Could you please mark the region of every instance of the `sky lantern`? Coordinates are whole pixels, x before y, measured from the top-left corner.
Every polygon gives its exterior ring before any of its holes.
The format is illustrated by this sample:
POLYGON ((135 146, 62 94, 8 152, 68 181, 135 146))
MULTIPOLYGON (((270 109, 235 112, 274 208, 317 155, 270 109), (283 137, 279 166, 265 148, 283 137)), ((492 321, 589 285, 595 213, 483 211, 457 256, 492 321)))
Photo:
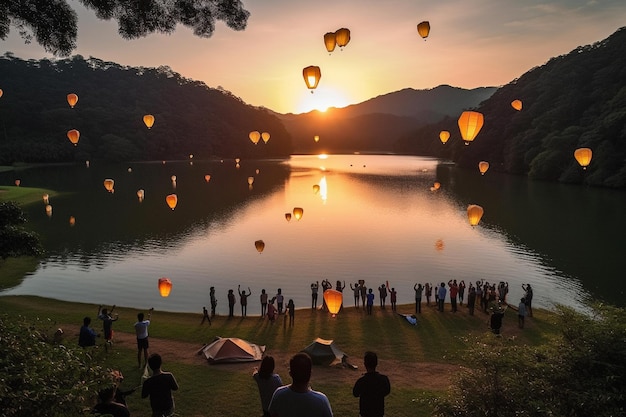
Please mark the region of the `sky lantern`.
POLYGON ((583 168, 584 170, 590 164, 592 157, 592 150, 589 148, 579 148, 574 151, 574 156, 577 161, 583 168))
POLYGON ((170 279, 165 277, 163 277, 158 279, 158 288, 161 296, 164 297, 168 297, 171 291, 172 287, 172 283, 170 279))
POLYGON ((4 90, 0 89, 0 99, 3 95, 3 91, 4 90))
POLYGON ((91 161, 87 160, 85 162, 86 167, 89 168, 90 166, 90 162, 91 161))
POLYGON ((147 114, 143 116, 143 121, 147 128, 150 129, 151 129, 154 124, 155 119, 153 115, 149 114, 147 114))
POLYGON ((315 194, 318 194, 320 191, 320 185, 316 184, 314 185, 313 186, 313 190, 315 194))
POLYGON ((139 189, 137 192, 137 196, 140 203, 141 202, 144 200, 145 196, 145 191, 143 189, 139 189))
POLYGON ((78 101, 78 95, 74 93, 71 93, 67 95, 67 101, 71 108, 74 108, 78 101))
POLYGON ((471 226, 477 226, 480 221, 484 212, 483 208, 481 206, 472 204, 468 206, 467 211, 468 219, 471 226))
POLYGON ((423 21, 417 25, 417 30, 419 35, 420 35, 425 41, 429 34, 430 30, 430 25, 428 21, 423 21))
POLYGON ((337 46, 341 47, 342 48, 347 45, 350 41, 350 30, 346 28, 339 28, 335 33, 335 38, 337 46))
POLYGON ((319 142, 320 139, 319 135, 315 135, 314 137, 314 141, 317 142, 319 142))
POLYGON ((48 203, 45 207, 45 211, 48 217, 51 217, 52 215, 52 206, 49 204, 48 203))
POLYGON ((480 161, 478 165, 481 175, 484 175, 485 173, 489 168, 489 163, 485 161, 480 161))
POLYGON ((303 214, 304 214, 304 209, 301 208, 303 207, 294 207, 293 210, 293 217, 297 218, 296 219, 296 220, 300 220, 301 219, 303 214))
POLYGON ((285 217, 288 222, 291 220, 292 216, 293 215, 289 212, 287 213, 285 213, 285 217))
POLYGON ((270 134, 267 132, 263 132, 261 135, 261 138, 266 145, 270 138, 270 134))
POLYGON ((335 46, 337 46, 337 38, 335 34, 335 32, 329 32, 325 34, 324 35, 324 46, 325 46, 327 51, 329 56, 331 52, 335 50, 335 46))
POLYGON ((442 239, 438 239, 435 243, 435 247, 437 251, 443 251, 445 245, 442 239))
POLYGON ((433 186, 434 190, 439 190, 441 186, 440 182, 434 182, 433 186))
POLYGON ((450 132, 445 130, 444 130, 440 132, 439 137, 442 143, 445 144, 449 140, 450 136, 450 132))
POLYGON ((169 207, 173 210, 174 210, 177 205, 177 195, 175 194, 171 194, 167 196, 166 197, 166 202, 169 207))
POLYGON ((209 183, 208 182, 210 181, 211 177, 212 176, 208 174, 204 176, 205 182, 209 183))
POLYGON ((114 191, 114 180, 112 179, 105 179, 103 183, 105 188, 108 192, 113 193, 114 191))
POLYGON ((67 136, 71 143, 75 145, 76 146, 79 140, 80 134, 80 133, 78 130, 74 129, 67 131, 67 136))
POLYGON ((177 180, 177 179, 176 175, 172 175, 171 177, 171 181, 174 182, 178 181, 177 180))
POLYGON ((69 219, 69 224, 70 226, 74 226, 76 222, 76 220, 74 216, 70 216, 69 219))
POLYGON ((18 187, 20 186, 21 182, 21 180, 20 179, 16 179, 15 181, 15 185, 18 187))
POLYGON ((520 111, 522 110, 522 101, 518 99, 511 101, 511 105, 515 110, 520 111))
POLYGON ((258 169, 257 170, 256 168, 255 173, 257 176, 260 172, 260 170, 258 169))
POLYGON ((466 145, 469 145, 469 142, 473 141, 478 134, 482 127, 484 122, 484 118, 482 113, 471 111, 464 111, 461 115, 458 120, 458 125, 463 139, 466 145))
POLYGON ((251 131, 249 134, 249 138, 252 142, 253 144, 257 145, 259 141, 261 137, 261 136, 260 132, 256 131, 251 131))
POLYGON ((343 301, 343 297, 342 292, 333 289, 329 289, 323 292, 323 297, 324 295, 324 300, 329 311, 332 315, 332 318, 336 316, 340 309, 343 301))
POLYGON ((44 204, 49 204, 49 194, 43 194, 43 196, 42 196, 44 204))
POLYGON ((259 252, 260 255, 262 253, 265 247, 265 242, 264 244, 263 240, 258 240, 254 242, 256 250, 259 252))
POLYGON ((319 81, 321 77, 321 69, 317 66, 309 66, 303 69, 303 77, 305 82, 307 86, 313 94, 313 90, 318 86, 319 81))

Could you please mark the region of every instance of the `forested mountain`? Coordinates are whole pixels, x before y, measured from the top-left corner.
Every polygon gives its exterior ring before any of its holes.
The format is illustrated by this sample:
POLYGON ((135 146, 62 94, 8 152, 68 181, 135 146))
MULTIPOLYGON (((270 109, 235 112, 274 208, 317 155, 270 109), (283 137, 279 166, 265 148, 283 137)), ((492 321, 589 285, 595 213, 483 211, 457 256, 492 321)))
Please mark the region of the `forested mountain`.
POLYGON ((484 126, 475 140, 468 146, 462 145, 456 116, 419 129, 407 135, 396 143, 395 151, 450 158, 462 166, 474 167, 482 160, 488 161, 494 169, 516 174, 527 174, 530 178, 611 187, 626 187, 626 28, 621 28, 608 38, 592 45, 578 47, 568 54, 551 59, 546 64, 531 70, 496 91, 492 97, 482 103, 476 110, 484 114, 484 126), (592 163, 583 171, 573 157, 574 150, 580 147, 592 148, 593 154, 592 163), (438 137, 440 130, 449 130, 452 135, 447 145, 442 145, 438 137), (510 103, 516 99, 522 100, 524 106, 520 112, 513 109, 510 103))
POLYGON ((293 139, 295 152, 324 152, 380 151, 391 152, 395 141, 419 127, 431 123, 440 121, 445 117, 459 114, 463 109, 476 106, 494 93, 496 87, 483 87, 470 90, 442 85, 432 89, 416 90, 409 88, 379 96, 363 102, 342 108, 330 108, 325 112, 313 111, 302 114, 290 114, 278 115, 293 139), (320 136, 320 142, 316 143, 312 140, 315 135, 320 136))
POLYGON ((0 102, 0 166, 18 162, 59 162, 93 160, 101 159, 115 161, 185 159, 191 154, 198 158, 217 157, 239 157, 243 158, 286 157, 292 152, 291 139, 280 120, 270 111, 248 105, 227 91, 207 87, 204 83, 184 78, 167 67, 151 68, 121 66, 94 58, 85 59, 79 56, 61 60, 22 60, 7 52, 0 60, 0 89, 4 90, 0 102), (256 146, 247 138, 251 130, 271 133, 271 138, 266 145, 262 141, 256 146), (73 128, 80 132, 79 142, 76 147, 67 139, 67 132, 73 128), (80 99, 73 109, 67 104, 66 95, 74 92, 80 99), (145 114, 152 114, 155 118, 154 126, 148 130, 142 121, 145 114))

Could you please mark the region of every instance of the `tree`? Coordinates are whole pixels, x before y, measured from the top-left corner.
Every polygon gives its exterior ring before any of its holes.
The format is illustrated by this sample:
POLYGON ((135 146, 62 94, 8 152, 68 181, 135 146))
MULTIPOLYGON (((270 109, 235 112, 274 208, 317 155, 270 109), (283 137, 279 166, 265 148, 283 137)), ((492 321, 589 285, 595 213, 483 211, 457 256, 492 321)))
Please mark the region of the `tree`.
MULTIPOLYGON (((132 1, 122 0, 79 0, 85 7, 94 11, 99 19, 106 20, 114 19, 118 21, 118 31, 124 39, 136 39, 155 32, 170 34, 175 31, 178 23, 193 29, 195 35, 201 37, 209 37, 214 33, 216 20, 224 21, 233 30, 244 30, 250 13, 244 9, 241 0, 136 0, 132 1)), ((15 26, 26 43, 30 43, 33 38, 47 51, 59 56, 67 56, 76 48, 77 30, 77 13, 71 8, 66 0, 22 0, 0 2, 0 39, 5 40, 9 34, 11 25, 15 26)))
POLYGON ((0 258, 4 259, 11 256, 36 256, 41 253, 41 249, 38 236, 34 233, 22 229, 21 225, 26 222, 23 211, 15 202, 4 202, 0 204, 0 258))

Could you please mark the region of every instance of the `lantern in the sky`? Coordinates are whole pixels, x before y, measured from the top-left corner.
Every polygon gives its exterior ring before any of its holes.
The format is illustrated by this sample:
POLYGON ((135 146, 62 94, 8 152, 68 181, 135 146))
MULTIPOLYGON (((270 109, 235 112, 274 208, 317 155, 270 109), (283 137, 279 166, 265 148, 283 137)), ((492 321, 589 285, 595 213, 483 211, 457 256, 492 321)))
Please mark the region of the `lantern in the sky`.
POLYGON ((445 144, 449 140, 450 136, 450 132, 445 130, 440 132, 439 137, 442 143, 445 144))
POLYGON ((314 137, 314 141, 317 142, 319 142, 320 139, 319 135, 315 135, 314 137))
POLYGON ((285 217, 288 222, 291 220, 292 216, 292 214, 288 212, 289 213, 285 213, 285 217))
POLYGON ((137 192, 137 196, 140 203, 141 202, 144 200, 145 195, 145 191, 143 189, 139 189, 137 192))
POLYGON ((303 69, 303 76, 305 83, 312 93, 315 88, 317 88, 319 81, 321 77, 321 69, 317 66, 309 66, 303 69))
POLYGON ((261 138, 266 145, 270 138, 270 134, 267 132, 263 132, 261 135, 261 138))
POLYGON ((67 101, 71 108, 74 108, 78 101, 78 95, 75 94, 75 93, 71 93, 67 95, 67 101))
POLYGON ((480 161, 478 165, 481 175, 484 175, 487 171, 489 168, 489 163, 485 161, 480 161))
POLYGON ((43 196, 42 196, 44 204, 49 204, 49 194, 43 194, 43 196))
POLYGON ((158 285, 159 292, 162 297, 168 297, 171 291, 172 285, 172 283, 170 279, 165 277, 159 278, 158 285))
POLYGON ((324 43, 326 48, 329 53, 329 54, 333 51, 334 51, 336 44, 336 34, 333 32, 329 32, 324 35, 324 43))
POLYGON ((340 28, 342 29, 338 29, 335 33, 335 38, 337 46, 341 47, 342 48, 347 45, 350 41, 350 30, 346 28, 340 28))
POLYGON ((173 175, 171 176, 171 180, 174 184, 177 180, 177 179, 176 175, 173 175))
POLYGON ((238 164, 240 163, 240 158, 236 158, 234 159, 237 165, 238 164))
POLYGON ((260 170, 258 169, 257 170, 256 168, 255 173, 257 176, 260 172, 260 170))
POLYGON ((74 216, 70 216, 69 219, 69 224, 70 226, 74 226, 76 221, 75 217, 74 216))
POLYGON ((522 101, 518 99, 511 101, 511 105, 515 110, 520 111, 521 111, 522 107, 522 101))
POLYGON ((444 248, 444 243, 442 239, 438 239, 435 243, 435 247, 437 251, 442 251, 444 248))
POLYGON ((592 150, 589 148, 579 148, 574 151, 574 156, 577 161, 585 170, 588 165, 589 165, 592 158, 592 150))
POLYGON ((18 187, 20 186, 21 182, 21 180, 20 179, 16 179, 15 181, 15 185, 18 187))
POLYGON ((147 128, 150 129, 151 129, 154 124, 155 119, 153 115, 149 114, 147 114, 143 116, 143 121, 147 128))
POLYGON ((484 120, 483 114, 478 112, 472 111, 464 111, 461 115, 458 120, 458 124, 462 138, 467 146, 472 141, 473 141, 483 126, 484 120))
POLYGON ((477 226, 480 221, 484 212, 483 208, 481 206, 472 204, 468 206, 467 211, 468 219, 471 226, 477 226))
POLYGON ((320 191, 320 186, 318 184, 314 184, 316 185, 313 185, 313 190, 315 194, 318 194, 320 191))
POLYGON ((79 140, 80 134, 80 133, 78 130, 74 129, 67 131, 67 136, 71 143, 75 145, 76 146, 79 140))
POLYGON ((254 181, 254 177, 251 176, 247 178, 248 185, 250 190, 252 190, 252 188, 254 181))
POLYGON ((3 95, 3 91, 4 90, 0 89, 0 99, 3 95))
POLYGON ((48 217, 51 217, 52 215, 52 206, 48 204, 48 205, 45 206, 45 211, 48 217))
POLYGON ((86 167, 89 168, 90 166, 90 162, 91 161, 87 160, 85 162, 86 167))
POLYGON ((112 179, 105 179, 103 183, 105 188, 108 192, 114 192, 114 180, 112 179))
POLYGON ((208 182, 210 181, 211 177, 211 175, 208 175, 208 174, 204 176, 205 182, 209 183, 208 182))
POLYGON ((329 311, 334 318, 340 309, 343 301, 343 297, 342 292, 333 289, 329 289, 323 292, 323 297, 324 295, 324 300, 329 311))
POLYGON ((265 247, 265 242, 264 244, 263 240, 258 240, 254 242, 256 250, 259 252, 260 255, 262 253, 265 247))
POLYGON ((173 210, 174 210, 177 205, 177 195, 175 194, 171 194, 167 196, 166 197, 166 202, 169 207, 173 210))
POLYGON ((293 216, 297 219, 295 220, 299 220, 302 218, 303 214, 303 209, 298 207, 295 207, 293 210, 293 216))
POLYGON ((441 185, 439 182, 434 182, 433 187, 432 187, 435 191, 440 189, 441 185))
POLYGON ((417 30, 419 35, 420 35, 425 41, 429 34, 430 30, 430 25, 428 21, 423 21, 417 25, 417 30))
POLYGON ((261 134, 257 131, 251 131, 249 134, 249 138, 252 142, 252 143, 256 145, 259 141, 261 137, 261 134))

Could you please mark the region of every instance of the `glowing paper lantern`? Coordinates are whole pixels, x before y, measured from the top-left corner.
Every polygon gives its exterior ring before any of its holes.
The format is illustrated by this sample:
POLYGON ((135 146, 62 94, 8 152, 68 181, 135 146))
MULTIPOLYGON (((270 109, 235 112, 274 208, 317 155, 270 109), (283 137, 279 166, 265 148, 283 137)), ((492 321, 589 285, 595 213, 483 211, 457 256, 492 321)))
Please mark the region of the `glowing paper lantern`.
POLYGON ((333 32, 329 32, 324 35, 324 43, 326 48, 330 55, 330 53, 335 50, 336 44, 336 34, 333 32))
POLYGON ((521 111, 522 107, 522 101, 518 99, 517 99, 513 101, 512 100, 511 105, 515 110, 520 111, 521 111))
POLYGON ((320 138, 318 135, 315 135, 314 137, 314 141, 317 142, 319 142, 320 138))
POLYGON ((105 189, 109 192, 114 192, 114 180, 112 179, 105 179, 103 184, 104 184, 105 189))
POLYGON ((419 35, 420 35, 425 41, 429 34, 430 30, 430 25, 428 21, 423 21, 417 25, 417 30, 419 35))
POLYGON ((130 166, 127 170, 128 173, 132 173, 132 169, 130 166))
POLYGON ((297 207, 293 209, 293 216, 297 219, 295 220, 299 220, 302 218, 303 214, 303 209, 298 207, 297 207))
POLYGON ((153 115, 149 114, 147 114, 143 116, 143 121, 147 128, 150 129, 151 129, 154 124, 155 119, 153 115))
POLYGON ((257 176, 260 172, 260 170, 258 169, 257 170, 256 168, 255 173, 257 176))
POLYGON ((91 161, 87 160, 85 162, 87 168, 91 167, 90 166, 90 162, 91 161))
POLYGON ((15 185, 18 187, 20 186, 21 182, 21 180, 20 179, 16 179, 15 181, 15 185))
POLYGON ((237 164, 241 163, 240 162, 240 158, 235 158, 236 165, 237 164))
POLYGON ((577 161, 583 168, 584 170, 590 164, 592 157, 592 150, 589 148, 579 148, 574 151, 574 156, 577 161))
POLYGON ((211 179, 211 175, 208 175, 208 174, 204 176, 205 181, 208 183, 210 180, 211 179))
POLYGON ((320 191, 320 186, 318 184, 314 184, 316 185, 313 185, 313 190, 315 194, 318 194, 320 191))
POLYGON ((256 145, 259 141, 261 137, 261 134, 257 131, 253 131, 249 133, 249 138, 252 142, 252 143, 256 145))
POLYGON ((75 94, 75 93, 71 93, 67 95, 67 101, 71 108, 75 108, 74 107, 78 101, 78 95, 75 94))
POLYGON ((145 195, 145 191, 143 189, 139 189, 137 192, 137 196, 139 200, 139 202, 142 202, 144 199, 145 195))
POLYGON ((467 211, 468 219, 471 226, 477 226, 480 221, 484 212, 483 208, 481 206, 475 205, 474 206, 473 204, 468 206, 467 211))
POLYGON ((49 204, 49 195, 47 194, 43 194, 43 196, 42 196, 44 204, 49 204))
POLYGON ((346 28, 340 28, 342 29, 338 29, 335 33, 335 38, 337 46, 341 47, 342 48, 347 45, 350 41, 350 30, 346 28))
POLYGON ((256 250, 259 252, 260 255, 262 253, 265 247, 265 242, 264 244, 263 240, 258 240, 254 242, 256 250))
POLYGON ((78 130, 74 129, 67 131, 67 136, 71 143, 75 145, 76 146, 79 140, 80 134, 80 133, 78 130))
POLYGON ((69 222, 70 226, 74 226, 76 221, 75 217, 74 216, 70 216, 69 218, 69 222))
POLYGON ((3 91, 4 90, 0 89, 0 99, 3 95, 3 91))
POLYGON ((464 111, 461 115, 458 120, 458 125, 463 139, 466 145, 473 141, 478 134, 482 127, 484 122, 484 118, 482 113, 471 111, 464 111))
POLYGON ((309 66, 303 69, 303 76, 305 83, 312 93, 315 88, 317 88, 319 81, 321 77, 321 69, 317 66, 309 66))
POLYGON ((174 210, 177 205, 177 195, 175 194, 171 194, 167 196, 166 197, 166 202, 169 207, 173 210, 174 210))
POLYGON ((172 283, 170 279, 165 277, 163 277, 158 279, 158 288, 161 296, 164 297, 168 297, 171 291, 172 287, 172 283))
POLYGON ((444 243, 442 239, 438 239, 435 243, 435 247, 437 251, 442 251, 444 248, 444 243))
POLYGON ((263 132, 261 135, 261 138, 266 145, 270 138, 270 134, 267 132, 263 132))
POLYGON ((324 300, 329 311, 334 318, 340 309, 343 301, 343 297, 342 292, 333 289, 329 289, 324 292, 324 300))
POLYGON ((292 216, 292 214, 290 213, 285 213, 285 217, 288 222, 291 220, 292 216))
POLYGON ((48 205, 45 206, 45 211, 48 217, 51 217, 52 215, 52 206, 48 204, 48 205))
POLYGON ((433 187, 432 187, 435 191, 440 189, 441 185, 439 182, 434 182, 433 187))
POLYGON ((439 137, 442 143, 444 144, 449 140, 450 136, 450 132, 445 130, 440 132, 439 137))
POLYGON ((177 179, 176 175, 172 175, 171 177, 171 181, 174 182, 176 182, 177 179))
POLYGON ((489 163, 485 161, 481 161, 478 165, 481 175, 484 175, 485 173, 489 168, 489 163))

